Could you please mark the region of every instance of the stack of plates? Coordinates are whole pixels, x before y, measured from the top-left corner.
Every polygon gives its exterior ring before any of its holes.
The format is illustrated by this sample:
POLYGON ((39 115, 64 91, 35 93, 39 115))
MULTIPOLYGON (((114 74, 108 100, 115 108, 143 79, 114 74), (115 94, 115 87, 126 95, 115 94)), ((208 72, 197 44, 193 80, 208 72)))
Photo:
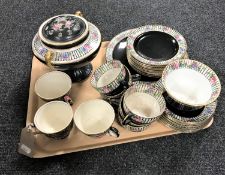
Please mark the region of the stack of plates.
POLYGON ((176 59, 188 58, 187 53, 187 46, 186 42, 184 38, 181 34, 174 30, 168 27, 159 25, 147 25, 133 30, 133 32, 128 36, 127 43, 127 58, 130 65, 134 70, 140 74, 145 76, 157 78, 162 76, 162 72, 166 65, 176 59))
POLYGON ((166 101, 167 108, 164 114, 161 118, 160 121, 170 127, 178 131, 183 132, 195 132, 201 129, 208 124, 211 120, 216 108, 216 101, 220 94, 221 90, 221 84, 219 79, 215 72, 210 68, 206 65, 202 63, 195 60, 182 59, 174 61, 167 65, 163 72, 161 80, 165 90, 164 97, 166 101))
POLYGON ((177 131, 185 133, 189 133, 196 132, 202 129, 203 128, 211 121, 216 108, 216 101, 212 103, 204 107, 204 108, 200 114, 198 116, 194 117, 190 116, 191 117, 184 117, 177 115, 172 112, 167 108, 166 109, 163 115, 160 117, 159 122, 160 122, 171 128, 172 128, 177 131))

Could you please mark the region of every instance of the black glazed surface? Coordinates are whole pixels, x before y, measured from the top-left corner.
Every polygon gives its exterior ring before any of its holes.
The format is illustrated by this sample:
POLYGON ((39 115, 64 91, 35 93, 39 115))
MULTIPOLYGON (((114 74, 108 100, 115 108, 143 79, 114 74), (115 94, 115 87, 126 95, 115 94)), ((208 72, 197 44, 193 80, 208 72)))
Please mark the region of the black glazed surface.
POLYGON ((121 61, 121 63, 125 65, 129 70, 131 73, 132 74, 137 74, 137 73, 129 64, 127 59, 126 50, 127 42, 127 38, 122 39, 119 43, 118 41, 118 43, 115 47, 113 51, 113 59, 121 61))
POLYGON ((199 115, 204 109, 204 107, 200 108, 197 108, 197 109, 193 107, 187 106, 179 103, 174 100, 165 92, 164 91, 163 96, 166 102, 166 106, 169 110, 175 114, 180 116, 189 118, 193 118, 199 115))
MULTIPOLYGON (((118 43, 115 47, 113 51, 113 59, 121 61, 121 63, 125 65, 129 70, 132 75, 139 74, 129 65, 126 54, 127 38, 125 38, 123 39, 119 42, 118 43)), ((160 78, 152 78, 141 75, 141 80, 144 81, 156 81, 160 78)))
POLYGON ((137 53, 147 59, 153 59, 159 61, 164 61, 169 59, 175 56, 177 52, 179 47, 177 42, 171 35, 161 32, 155 31, 151 31, 143 34, 138 37, 137 38, 134 43, 134 47, 137 53))
POLYGON ((87 26, 85 24, 83 20, 74 16, 59 16, 52 19, 45 24, 42 29, 42 33, 45 38, 51 41, 56 42, 61 42, 61 43, 70 41, 78 39, 84 32, 87 26))

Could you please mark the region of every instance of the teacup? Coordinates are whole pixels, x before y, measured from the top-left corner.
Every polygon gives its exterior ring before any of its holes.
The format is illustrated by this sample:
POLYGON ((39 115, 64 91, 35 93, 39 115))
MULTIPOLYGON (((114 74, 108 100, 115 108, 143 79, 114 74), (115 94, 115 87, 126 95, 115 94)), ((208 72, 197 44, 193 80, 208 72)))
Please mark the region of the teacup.
POLYGON ((132 121, 125 125, 123 123, 124 119, 124 115, 125 116, 127 115, 123 112, 125 111, 123 110, 121 105, 120 104, 118 111, 118 120, 121 125, 125 128, 133 132, 140 132, 145 130, 146 129, 147 129, 150 124, 137 124, 132 122, 132 121))
POLYGON ((121 99, 121 105, 123 110, 124 108, 124 114, 127 114, 124 116, 122 116, 123 121, 122 122, 123 125, 128 125, 126 124, 132 123, 140 125, 149 124, 156 120, 160 115, 164 112, 166 105, 165 101, 160 91, 158 91, 155 87, 148 83, 147 83, 138 82, 133 84, 124 94, 124 95, 121 99))
POLYGON ((58 71, 53 71, 48 73, 47 73, 38 78, 38 79, 35 84, 35 93, 42 99, 46 101, 58 100, 62 100, 71 104, 73 103, 72 100, 69 95, 72 87, 72 83, 71 79, 66 73, 58 71))
POLYGON ((61 101, 52 101, 45 104, 38 109, 35 115, 34 120, 34 125, 40 132, 41 133, 37 132, 37 134, 43 134, 47 136, 48 137, 55 139, 62 139, 66 138, 69 134, 73 126, 73 111, 71 106, 65 102, 61 101))
POLYGON ((128 69, 119 61, 115 60, 111 60, 113 61, 108 61, 108 62, 102 65, 96 70, 92 76, 91 81, 91 85, 100 93, 104 96, 109 97, 118 96, 116 95, 120 94, 131 85, 131 76, 128 69))
POLYGON ((103 100, 99 99, 95 99, 93 100, 89 100, 79 105, 74 114, 74 120, 75 124, 80 131, 89 136, 99 137, 104 135, 108 133, 111 136, 119 137, 119 132, 116 128, 112 127, 115 117, 115 113, 113 107, 107 102, 103 100))

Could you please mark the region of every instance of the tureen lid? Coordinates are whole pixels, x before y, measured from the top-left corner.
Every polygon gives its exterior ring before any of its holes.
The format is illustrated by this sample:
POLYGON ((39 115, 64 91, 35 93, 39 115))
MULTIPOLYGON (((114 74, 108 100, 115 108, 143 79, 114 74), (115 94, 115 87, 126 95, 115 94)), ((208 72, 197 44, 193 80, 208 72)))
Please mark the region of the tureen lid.
POLYGON ((99 29, 93 24, 89 22, 88 23, 89 33, 87 37, 87 38, 77 45, 70 48, 62 49, 57 49, 46 45, 41 39, 40 35, 37 33, 34 38, 32 42, 32 49, 35 56, 41 60, 45 62, 48 62, 45 57, 49 51, 53 55, 51 60, 51 64, 58 65, 76 63, 80 63, 78 62, 83 61, 90 56, 96 53, 96 52, 99 48, 101 44, 101 35, 99 29))
POLYGON ((88 23, 83 17, 77 15, 69 14, 61 14, 63 15, 58 15, 50 18, 43 22, 40 27, 38 33, 43 43, 50 46, 54 47, 55 46, 57 47, 70 45, 75 44, 80 42, 86 38, 89 30, 88 23))

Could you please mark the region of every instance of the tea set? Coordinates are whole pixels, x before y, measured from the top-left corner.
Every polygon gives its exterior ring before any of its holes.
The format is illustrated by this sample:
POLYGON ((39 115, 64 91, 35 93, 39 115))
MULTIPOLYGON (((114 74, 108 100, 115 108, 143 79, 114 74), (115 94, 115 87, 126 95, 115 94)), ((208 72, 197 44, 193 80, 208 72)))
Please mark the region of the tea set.
POLYGON ((99 67, 93 72, 91 62, 95 57, 98 52, 101 45, 101 35, 99 29, 93 24, 87 21, 80 12, 75 14, 64 14, 52 17, 43 22, 33 40, 32 47, 35 56, 42 62, 53 70, 45 74, 38 78, 35 84, 35 92, 39 98, 47 102, 37 110, 32 127, 36 129, 38 134, 43 134, 50 138, 57 139, 64 139, 69 135, 72 128, 75 127, 84 134, 91 137, 102 137, 107 134, 118 138, 121 134, 118 128, 113 127, 113 123, 117 122, 123 127, 133 132, 141 132, 150 127, 153 122, 157 121, 179 132, 187 133, 199 131, 210 122, 216 109, 217 99, 220 95, 221 87, 220 80, 213 70, 199 61, 190 59, 187 52, 187 43, 183 36, 178 32, 170 27, 159 25, 148 25, 125 31, 115 36, 110 42, 107 47, 106 54, 106 62, 99 67), (71 106, 76 99, 72 99, 70 93, 73 83, 82 81, 90 81, 90 85, 101 94, 102 99, 87 100, 81 103, 74 112, 71 106))

